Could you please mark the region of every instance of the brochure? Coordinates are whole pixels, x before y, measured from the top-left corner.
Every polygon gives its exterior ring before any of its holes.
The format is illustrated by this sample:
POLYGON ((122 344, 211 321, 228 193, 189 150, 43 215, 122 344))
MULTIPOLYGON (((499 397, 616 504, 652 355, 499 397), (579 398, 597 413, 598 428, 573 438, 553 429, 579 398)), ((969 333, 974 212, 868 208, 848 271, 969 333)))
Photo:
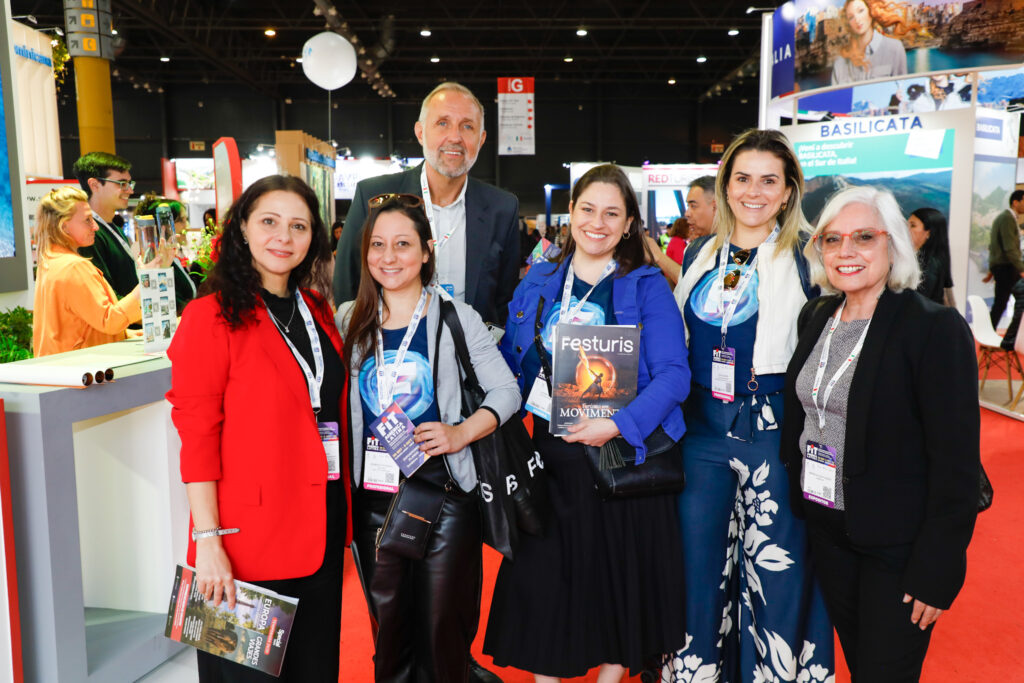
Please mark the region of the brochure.
POLYGON ((393 401, 369 427, 372 435, 376 436, 380 444, 396 462, 406 478, 411 477, 425 462, 427 457, 420 449, 413 439, 414 426, 402 409, 397 403, 393 401))
POLYGON ((215 607, 212 600, 206 600, 195 586, 195 569, 178 564, 171 594, 164 636, 204 651, 275 676, 279 676, 297 606, 298 600, 254 585, 235 580, 236 602, 234 610, 229 610, 227 600, 215 607))

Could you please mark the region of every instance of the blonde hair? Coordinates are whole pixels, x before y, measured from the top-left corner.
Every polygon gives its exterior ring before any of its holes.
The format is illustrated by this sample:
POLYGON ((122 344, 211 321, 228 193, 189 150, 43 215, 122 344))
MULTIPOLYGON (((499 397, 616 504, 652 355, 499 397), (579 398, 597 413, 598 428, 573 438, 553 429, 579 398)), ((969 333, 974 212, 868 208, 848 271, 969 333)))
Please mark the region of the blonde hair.
POLYGON ((776 219, 781 227, 774 255, 792 251, 800 242, 801 233, 806 234, 810 232, 810 226, 803 214, 801 206, 804 189, 804 178, 794 150, 787 138, 780 131, 765 129, 749 129, 735 138, 723 155, 715 183, 715 196, 717 207, 712 228, 715 233, 714 248, 719 249, 728 241, 735 227, 735 218, 727 199, 727 187, 736 155, 746 151, 758 151, 770 153, 783 163, 786 187, 792 191, 776 219))
POLYGON ((79 247, 64 230, 64 226, 74 214, 79 204, 88 204, 88 198, 85 192, 78 188, 69 186, 52 190, 41 200, 36 213, 36 239, 38 254, 48 256, 55 245, 74 251, 79 247))
POLYGON ((907 222, 894 196, 889 190, 867 185, 847 187, 831 196, 823 210, 813 234, 803 250, 810 268, 812 282, 820 286, 824 292, 837 293, 837 289, 829 281, 822 257, 815 246, 815 240, 848 205, 859 204, 871 208, 879 219, 882 229, 889 235, 888 253, 891 266, 887 279, 887 287, 896 292, 917 287, 921 278, 920 266, 914 249, 907 222))

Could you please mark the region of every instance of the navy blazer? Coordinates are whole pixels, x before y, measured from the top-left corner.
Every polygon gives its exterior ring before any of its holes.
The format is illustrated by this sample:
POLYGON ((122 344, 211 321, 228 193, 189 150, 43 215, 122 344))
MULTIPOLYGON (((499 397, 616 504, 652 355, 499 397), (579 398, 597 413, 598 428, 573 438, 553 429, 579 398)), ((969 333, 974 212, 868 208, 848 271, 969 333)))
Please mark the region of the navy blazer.
MULTIPOLYGON (((681 406, 690 390, 690 374, 681 315, 666 281, 659 268, 643 265, 624 275, 615 275, 612 282, 612 301, 617 322, 622 325, 639 325, 641 330, 638 371, 638 394, 631 402, 612 417, 625 440, 637 449, 637 454, 646 453, 643 440, 660 425, 672 439, 678 441, 686 431, 681 406)), ((522 358, 533 344, 539 298, 544 297, 543 317, 549 313, 555 299, 559 298, 570 258, 559 264, 544 262, 533 265, 517 289, 509 307, 509 316, 505 334, 500 344, 500 350, 516 376, 524 401, 532 387, 525 387, 521 368, 522 358)))
MULTIPOLYGON (((903 579, 903 590, 928 605, 947 609, 962 586, 966 571, 966 551, 977 515, 980 461, 980 418, 978 400, 978 371, 973 337, 965 320, 955 309, 940 306, 909 289, 897 293, 886 289, 879 300, 851 382, 846 421, 843 485, 847 534, 854 544, 869 546, 912 544, 911 554, 903 579)), ((781 457, 790 477, 791 502, 798 516, 804 503, 800 491, 802 456, 799 441, 806 415, 795 391, 796 380, 824 327, 843 299, 827 295, 807 302, 798 319, 798 343, 787 371, 781 457)))
MULTIPOLYGON (((519 260, 518 200, 513 194, 467 176, 466 203, 466 255, 465 286, 466 302, 478 312, 485 322, 504 324, 507 306, 518 282, 519 260)), ((355 299, 361 273, 360 257, 362 233, 368 210, 367 203, 372 197, 387 193, 403 193, 422 196, 420 181, 422 164, 404 172, 369 178, 358 183, 337 249, 333 285, 335 304, 355 299)))

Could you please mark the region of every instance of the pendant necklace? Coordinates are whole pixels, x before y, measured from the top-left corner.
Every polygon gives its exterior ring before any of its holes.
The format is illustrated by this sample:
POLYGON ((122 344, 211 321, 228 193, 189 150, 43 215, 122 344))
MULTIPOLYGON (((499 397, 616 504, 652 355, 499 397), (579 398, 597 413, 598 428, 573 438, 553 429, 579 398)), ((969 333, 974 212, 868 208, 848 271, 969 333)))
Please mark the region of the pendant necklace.
POLYGON ((268 305, 267 309, 270 314, 277 323, 283 327, 286 334, 290 334, 290 325, 293 321, 297 306, 296 300, 293 297, 292 302, 293 303, 292 310, 287 323, 282 324, 280 319, 272 312, 268 305))

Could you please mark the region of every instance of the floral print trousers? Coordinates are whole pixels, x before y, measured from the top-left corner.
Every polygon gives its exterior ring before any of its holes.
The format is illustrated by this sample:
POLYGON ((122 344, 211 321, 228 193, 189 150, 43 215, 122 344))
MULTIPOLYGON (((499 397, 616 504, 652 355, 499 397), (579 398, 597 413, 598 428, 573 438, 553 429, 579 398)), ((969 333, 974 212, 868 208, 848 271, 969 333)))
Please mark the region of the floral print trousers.
POLYGON ((809 571, 806 534, 803 522, 792 515, 788 495, 788 479, 779 458, 782 394, 739 397, 731 404, 713 398, 708 390, 695 386, 686 405, 687 433, 683 442, 686 488, 679 498, 680 523, 684 550, 686 591, 686 642, 682 649, 666 656, 661 679, 666 683, 773 683, 795 681, 799 683, 834 683, 834 636, 817 583, 809 571))

